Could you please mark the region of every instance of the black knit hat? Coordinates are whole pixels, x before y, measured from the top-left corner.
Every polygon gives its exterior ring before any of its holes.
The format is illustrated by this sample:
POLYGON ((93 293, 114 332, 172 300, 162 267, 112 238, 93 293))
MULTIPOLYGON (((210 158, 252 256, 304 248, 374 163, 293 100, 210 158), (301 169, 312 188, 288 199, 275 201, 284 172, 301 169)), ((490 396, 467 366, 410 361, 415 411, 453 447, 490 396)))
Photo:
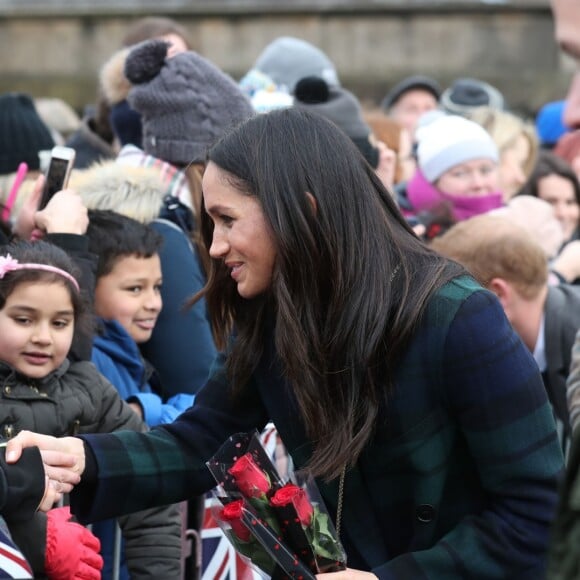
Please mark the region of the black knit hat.
POLYGON ((361 106, 357 98, 352 93, 341 87, 328 85, 322 78, 310 76, 299 80, 294 90, 295 105, 314 111, 332 121, 350 137, 373 168, 378 167, 379 155, 378 149, 369 143, 369 137, 372 131, 364 120, 361 106))
POLYGON ((456 79, 451 86, 442 93, 440 101, 441 107, 450 114, 466 115, 477 107, 486 106, 494 109, 505 110, 505 104, 504 97, 497 88, 481 80, 467 77, 456 79))
POLYGON ((437 81, 425 75, 413 75, 403 79, 392 88, 383 99, 381 105, 384 110, 388 110, 406 93, 412 90, 423 90, 432 94, 434 98, 438 101, 441 94, 441 88, 437 81))
POLYGON ((36 111, 33 101, 29 95, 17 93, 7 93, 0 96, 0 174, 6 175, 15 172, 21 162, 26 162, 30 170, 36 170, 40 169, 39 151, 52 149, 55 144, 50 132, 36 111))

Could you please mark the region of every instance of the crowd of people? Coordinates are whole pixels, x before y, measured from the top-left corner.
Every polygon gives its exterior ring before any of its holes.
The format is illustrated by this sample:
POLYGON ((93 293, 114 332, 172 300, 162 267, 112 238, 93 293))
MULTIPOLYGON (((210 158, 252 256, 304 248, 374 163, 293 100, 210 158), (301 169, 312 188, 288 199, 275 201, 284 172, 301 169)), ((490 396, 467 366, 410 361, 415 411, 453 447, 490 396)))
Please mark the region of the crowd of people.
MULTIPOLYGON (((317 579, 570 579, 578 577, 580 408, 580 72, 574 76, 568 95, 546 104, 530 119, 513 111, 499 89, 482 80, 460 75, 447 89, 423 71, 412 71, 371 108, 344 87, 329 55, 299 37, 279 36, 264 48, 247 74, 237 81, 191 48, 186 30, 170 18, 139 18, 100 70, 96 100, 79 118, 65 102, 16 93, 0 94, 0 116, 10 131, 7 151, 0 151, 0 438, 0 578, 168 579, 221 578, 197 538, 204 536, 205 495, 216 485, 206 463, 232 434, 259 431, 275 442, 272 458, 314 477, 347 556, 346 570, 317 574, 317 579), (57 143, 77 152, 69 184, 39 210, 48 154, 57 143)), ((552 0, 556 42, 573 57, 580 60, 580 9, 573 0, 552 0)), ((232 557, 229 577, 247 580, 256 572, 232 557)))

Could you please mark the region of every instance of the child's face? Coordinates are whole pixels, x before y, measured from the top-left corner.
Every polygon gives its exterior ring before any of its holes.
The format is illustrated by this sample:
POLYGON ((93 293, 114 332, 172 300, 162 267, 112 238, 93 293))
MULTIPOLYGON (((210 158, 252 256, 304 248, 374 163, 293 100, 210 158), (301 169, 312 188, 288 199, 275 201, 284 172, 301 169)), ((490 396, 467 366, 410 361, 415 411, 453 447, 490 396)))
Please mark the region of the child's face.
POLYGON ((50 283, 29 282, 18 285, 8 298, 0 313, 0 358, 25 376, 36 379, 43 378, 61 365, 70 350, 74 329, 74 310, 68 289, 62 283, 50 283))
POLYGON ((130 256, 120 258, 110 273, 98 279, 95 292, 95 310, 97 315, 107 320, 117 320, 124 328, 137 343, 145 342, 150 338, 162 306, 160 291, 162 279, 160 261, 157 254, 149 258, 130 256))

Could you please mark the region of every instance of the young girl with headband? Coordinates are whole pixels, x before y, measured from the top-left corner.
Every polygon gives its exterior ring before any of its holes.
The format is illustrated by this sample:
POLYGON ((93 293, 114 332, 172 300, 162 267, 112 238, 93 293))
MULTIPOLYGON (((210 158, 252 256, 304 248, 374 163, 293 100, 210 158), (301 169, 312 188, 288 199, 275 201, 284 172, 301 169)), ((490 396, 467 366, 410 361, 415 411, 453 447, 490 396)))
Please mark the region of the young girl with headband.
MULTIPOLYGON (((79 433, 109 432, 118 429, 145 430, 143 422, 119 396, 115 388, 101 376, 90 362, 70 362, 67 356, 72 345, 75 326, 87 324, 87 312, 80 291, 73 262, 63 250, 43 241, 14 243, 6 246, 0 254, 0 436, 9 439, 25 428, 52 435, 71 435, 79 433)), ((37 574, 42 573, 51 578, 101 578, 102 559, 99 553, 100 543, 89 530, 69 520, 70 515, 67 507, 50 510, 47 514, 38 512, 24 521, 8 522, 11 534, 37 574)), ((133 530, 124 536, 127 547, 134 545, 133 558, 139 562, 128 560, 128 568, 139 577, 136 567, 143 569, 147 560, 144 543, 152 553, 150 564, 154 566, 166 565, 160 577, 178 578, 180 547, 180 522, 176 507, 149 510, 147 518, 142 514, 123 519, 120 523, 124 530, 133 530)))

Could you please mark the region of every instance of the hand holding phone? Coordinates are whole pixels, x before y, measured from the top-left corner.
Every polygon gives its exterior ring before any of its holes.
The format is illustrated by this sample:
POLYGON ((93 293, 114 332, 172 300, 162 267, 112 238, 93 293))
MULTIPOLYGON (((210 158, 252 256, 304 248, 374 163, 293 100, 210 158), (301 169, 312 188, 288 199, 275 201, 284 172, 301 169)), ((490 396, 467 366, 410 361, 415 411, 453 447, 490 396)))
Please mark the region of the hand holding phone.
POLYGON ((66 188, 71 171, 74 164, 75 154, 75 150, 69 147, 55 146, 52 150, 44 187, 38 210, 44 209, 54 194, 66 188))

